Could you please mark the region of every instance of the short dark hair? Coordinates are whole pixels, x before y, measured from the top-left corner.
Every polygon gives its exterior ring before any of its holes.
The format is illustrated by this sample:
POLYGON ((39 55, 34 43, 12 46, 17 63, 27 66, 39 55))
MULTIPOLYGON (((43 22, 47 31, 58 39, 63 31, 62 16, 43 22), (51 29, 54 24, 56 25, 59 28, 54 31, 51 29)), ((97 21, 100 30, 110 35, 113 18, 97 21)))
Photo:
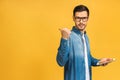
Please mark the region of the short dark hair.
POLYGON ((75 7, 73 11, 73 16, 75 16, 75 13, 78 12, 86 11, 89 18, 89 9, 84 5, 79 5, 75 7))

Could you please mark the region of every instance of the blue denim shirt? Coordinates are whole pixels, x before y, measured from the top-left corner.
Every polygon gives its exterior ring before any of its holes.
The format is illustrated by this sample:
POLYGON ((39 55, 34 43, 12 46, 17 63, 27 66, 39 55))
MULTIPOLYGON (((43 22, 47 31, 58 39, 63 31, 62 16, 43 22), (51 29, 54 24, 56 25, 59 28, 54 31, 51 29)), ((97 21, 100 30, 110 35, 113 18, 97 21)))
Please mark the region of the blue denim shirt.
MULTIPOLYGON (((71 32, 70 37, 68 40, 66 40, 62 38, 61 39, 60 45, 58 49, 57 58, 56 56, 57 62, 60 66, 64 66, 64 80, 85 80, 85 64, 84 57, 85 59, 84 54, 84 47, 82 39, 82 34, 77 28, 73 27, 71 32)), ((97 63, 99 60, 92 57, 90 52, 90 48, 88 38, 85 32, 85 37, 86 41, 87 49, 88 62, 90 75, 90 80, 92 80, 91 75, 92 75, 91 72, 92 74, 91 70, 91 66, 97 66, 97 63)))

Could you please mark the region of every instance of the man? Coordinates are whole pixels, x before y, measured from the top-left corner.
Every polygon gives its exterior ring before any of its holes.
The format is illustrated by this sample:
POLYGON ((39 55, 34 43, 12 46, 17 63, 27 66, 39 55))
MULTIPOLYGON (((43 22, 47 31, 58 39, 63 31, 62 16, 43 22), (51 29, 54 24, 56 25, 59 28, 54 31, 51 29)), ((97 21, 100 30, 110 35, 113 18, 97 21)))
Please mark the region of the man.
POLYGON ((107 58, 97 59, 93 57, 92 56, 90 52, 89 42, 85 29, 86 28, 89 17, 89 10, 86 6, 82 5, 79 5, 75 7, 73 11, 73 20, 75 24, 75 27, 74 25, 71 31, 70 30, 66 28, 60 29, 61 35, 62 35, 60 45, 58 49, 57 59, 57 63, 61 66, 64 66, 64 80, 89 80, 93 79, 91 77, 91 66, 104 66, 113 61, 113 59, 111 58, 107 58))

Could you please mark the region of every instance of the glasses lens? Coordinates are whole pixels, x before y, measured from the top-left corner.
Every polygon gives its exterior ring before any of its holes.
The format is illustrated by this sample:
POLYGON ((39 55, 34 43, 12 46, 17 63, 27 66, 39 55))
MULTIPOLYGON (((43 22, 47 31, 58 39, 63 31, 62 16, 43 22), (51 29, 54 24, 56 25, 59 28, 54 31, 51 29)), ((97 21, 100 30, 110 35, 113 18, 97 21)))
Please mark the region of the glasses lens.
POLYGON ((75 17, 75 20, 78 22, 82 20, 84 22, 86 22, 88 19, 88 17, 75 17))

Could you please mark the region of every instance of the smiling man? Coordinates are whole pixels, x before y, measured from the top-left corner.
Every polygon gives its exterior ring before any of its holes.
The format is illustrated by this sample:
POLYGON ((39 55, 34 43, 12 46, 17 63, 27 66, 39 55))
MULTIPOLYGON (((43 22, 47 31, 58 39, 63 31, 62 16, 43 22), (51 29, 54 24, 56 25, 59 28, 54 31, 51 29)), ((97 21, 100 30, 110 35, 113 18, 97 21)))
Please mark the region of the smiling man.
POLYGON ((60 29, 61 35, 61 40, 60 45, 58 49, 57 58, 56 57, 57 61, 57 62, 60 66, 64 66, 64 80, 92 80, 91 75, 92 77, 91 66, 104 66, 113 61, 113 59, 111 58, 107 58, 97 59, 93 57, 92 56, 90 50, 89 42, 88 37, 86 33, 86 28, 89 17, 89 10, 86 6, 82 5, 79 5, 75 7, 73 11, 73 20, 75 24, 75 26, 73 26, 72 30, 67 29, 67 28, 60 29))

